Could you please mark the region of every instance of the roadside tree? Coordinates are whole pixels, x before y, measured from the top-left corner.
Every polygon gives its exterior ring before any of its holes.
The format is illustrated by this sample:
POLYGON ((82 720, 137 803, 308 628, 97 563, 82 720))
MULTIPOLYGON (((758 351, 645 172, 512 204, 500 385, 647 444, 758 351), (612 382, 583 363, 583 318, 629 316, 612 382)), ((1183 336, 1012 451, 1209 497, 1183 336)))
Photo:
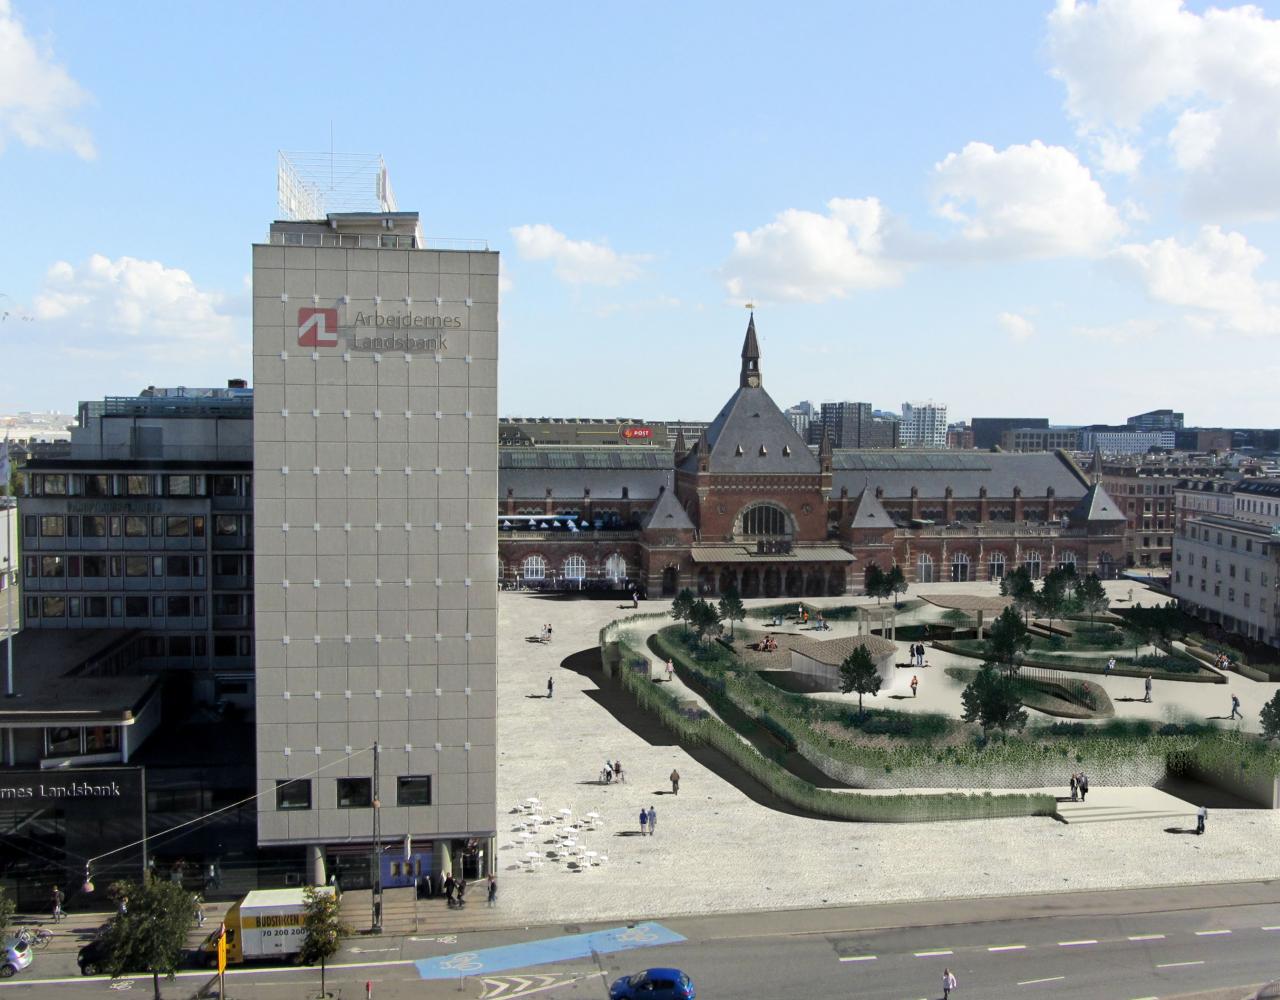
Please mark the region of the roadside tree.
POLYGON ((340 951, 342 937, 351 932, 339 917, 340 904, 335 893, 318 891, 316 887, 307 887, 304 891, 304 912, 303 923, 304 937, 298 958, 304 965, 313 966, 319 962, 321 973, 321 997, 327 997, 325 978, 327 960, 340 951))
POLYGON ((991 728, 999 729, 1005 736, 1010 728, 1019 729, 1024 728, 1028 717, 1022 706, 1018 682, 1014 677, 999 674, 991 664, 984 664, 976 676, 966 687, 962 693, 963 717, 965 721, 979 723, 985 736, 991 728))
POLYGON ((149 879, 142 884, 118 883, 119 891, 129 900, 127 912, 118 914, 107 924, 102 936, 105 956, 103 967, 113 979, 129 973, 150 973, 153 978, 153 990, 156 1000, 160 998, 159 976, 173 979, 185 959, 187 935, 195 920, 196 904, 194 895, 177 883, 166 880, 149 879))
POLYGON ((691 613, 696 601, 695 597, 691 590, 684 588, 676 595, 672 603, 671 617, 685 624, 685 633, 687 634, 691 613))
POLYGON ((887 591, 894 596, 895 608, 901 604, 901 596, 907 592, 908 584, 901 566, 895 563, 887 573, 887 591))

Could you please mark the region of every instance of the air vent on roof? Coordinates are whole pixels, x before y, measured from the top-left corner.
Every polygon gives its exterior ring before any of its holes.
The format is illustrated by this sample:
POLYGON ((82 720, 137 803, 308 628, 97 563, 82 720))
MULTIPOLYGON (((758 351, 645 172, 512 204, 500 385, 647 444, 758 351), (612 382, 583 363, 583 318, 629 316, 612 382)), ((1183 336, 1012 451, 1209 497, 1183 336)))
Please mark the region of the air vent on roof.
POLYGON ((765 456, 768 454, 766 446, 762 444, 760 447, 759 453, 761 456, 765 456))
POLYGON ((742 456, 745 452, 740 444, 735 448, 735 456, 742 456))
POLYGON ((782 452, 784 457, 788 457, 791 455, 791 451, 788 445, 784 445, 783 452, 782 452))

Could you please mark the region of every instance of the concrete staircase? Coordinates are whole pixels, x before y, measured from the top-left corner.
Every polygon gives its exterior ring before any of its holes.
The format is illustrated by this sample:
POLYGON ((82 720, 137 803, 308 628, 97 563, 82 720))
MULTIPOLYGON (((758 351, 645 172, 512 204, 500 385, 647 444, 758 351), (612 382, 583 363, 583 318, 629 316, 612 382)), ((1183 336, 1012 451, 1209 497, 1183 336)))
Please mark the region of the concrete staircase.
POLYGON ((1164 821, 1172 825, 1195 829, 1196 806, 1158 789, 1142 787, 1113 788, 1095 787, 1090 790, 1087 800, 1079 802, 1059 801, 1058 813, 1068 824, 1095 823, 1139 820, 1144 821, 1164 821))
MULTIPOLYGON (((418 900, 414 888, 385 889, 383 895, 383 935, 412 936, 443 936, 501 926, 500 908, 489 908, 485 901, 486 885, 483 880, 468 884, 467 905, 461 909, 450 909, 443 897, 418 900)), ((357 934, 367 932, 371 922, 371 892, 367 890, 349 890, 342 895, 340 910, 342 920, 357 934)))

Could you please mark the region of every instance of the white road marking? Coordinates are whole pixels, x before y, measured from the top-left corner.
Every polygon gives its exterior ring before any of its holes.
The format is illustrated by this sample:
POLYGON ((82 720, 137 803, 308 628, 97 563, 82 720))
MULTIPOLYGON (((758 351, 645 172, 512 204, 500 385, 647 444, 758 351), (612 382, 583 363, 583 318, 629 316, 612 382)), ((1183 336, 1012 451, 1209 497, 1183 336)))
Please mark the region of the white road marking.
POLYGON ((1075 947, 1093 945, 1098 943, 1097 939, 1083 939, 1079 940, 1057 942, 1059 947, 1075 947))
POLYGON ((353 954, 377 953, 394 952, 399 951, 397 947, 383 948, 367 948, 353 947, 349 949, 353 954))
POLYGON ((1166 938, 1166 935, 1162 934, 1147 934, 1145 935, 1137 935, 1129 936, 1128 940, 1132 942, 1141 941, 1158 940, 1162 940, 1166 938))
POLYGON ((1027 946, 1022 944, 1015 945, 997 946, 988 947, 988 952, 1004 952, 1025 950, 1027 946))
POLYGON ((1204 960, 1199 960, 1197 961, 1189 961, 1170 963, 1157 964, 1156 968, 1169 968, 1195 966, 1206 964, 1204 960))
POLYGON ((914 953, 914 957, 919 958, 949 956, 955 953, 951 950, 933 950, 931 951, 920 951, 914 953))
POLYGON ((1056 977, 1051 977, 1018 982, 1017 985, 1021 986, 1026 985, 1032 985, 1064 980, 1066 976, 1054 976, 1056 977))
POLYGON ((1261 929, 1265 931, 1280 931, 1280 925, 1274 925, 1270 926, 1263 926, 1261 929))
POLYGON ((1232 931, 1228 929, 1217 929, 1213 930, 1196 931, 1195 936, 1215 936, 1228 935, 1232 933, 1232 931))
POLYGON ((877 956, 873 955, 865 955, 861 956, 841 956, 838 961, 845 962, 864 962, 877 960, 877 956))

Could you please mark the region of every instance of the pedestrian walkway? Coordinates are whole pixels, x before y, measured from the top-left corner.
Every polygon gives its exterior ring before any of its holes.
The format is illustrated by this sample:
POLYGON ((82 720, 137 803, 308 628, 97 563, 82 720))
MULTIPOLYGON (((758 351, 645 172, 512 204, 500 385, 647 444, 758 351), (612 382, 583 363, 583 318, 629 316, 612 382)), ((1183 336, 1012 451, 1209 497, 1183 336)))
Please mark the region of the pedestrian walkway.
POLYGON ((1155 821, 1166 820, 1177 820, 1194 826, 1196 806, 1157 788, 1145 787, 1114 787, 1092 786, 1084 800, 1073 802, 1063 796, 1063 789, 1046 789, 1059 796, 1058 813, 1067 824, 1111 823, 1129 820, 1155 821))

